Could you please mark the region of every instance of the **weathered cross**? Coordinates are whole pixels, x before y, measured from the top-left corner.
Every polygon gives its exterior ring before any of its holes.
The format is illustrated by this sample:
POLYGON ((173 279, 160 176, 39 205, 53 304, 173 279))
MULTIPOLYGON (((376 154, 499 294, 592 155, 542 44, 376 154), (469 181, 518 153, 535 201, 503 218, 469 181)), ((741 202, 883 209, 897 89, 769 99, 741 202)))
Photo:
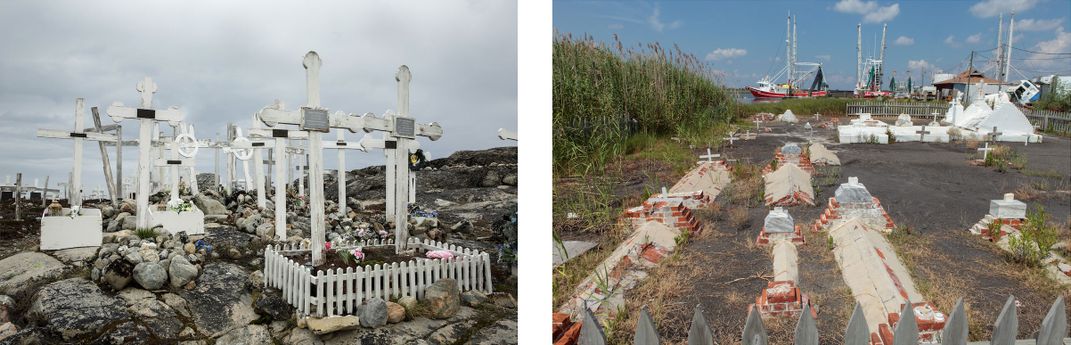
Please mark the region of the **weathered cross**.
POLYGON ((83 153, 83 140, 106 141, 114 141, 118 140, 115 135, 102 133, 84 131, 84 98, 77 98, 75 102, 75 124, 73 132, 54 130, 40 129, 36 132, 38 137, 52 138, 71 139, 74 141, 74 163, 71 178, 69 202, 70 206, 81 206, 82 198, 81 181, 83 153))
POLYGON ((939 123, 937 119, 940 113, 935 111, 930 115, 933 115, 933 122, 935 123, 939 123))
MULTIPOLYGON (((415 174, 407 172, 408 177, 395 174, 397 170, 395 166, 397 162, 395 155, 399 154, 398 149, 397 142, 391 139, 384 133, 384 138, 376 139, 366 134, 359 143, 364 149, 382 149, 386 158, 385 171, 386 169, 386 203, 385 218, 390 219, 395 217, 396 204, 401 204, 396 201, 396 191, 391 186, 397 184, 398 179, 402 178, 409 181, 409 189, 407 205, 410 202, 415 202, 415 174)), ((410 153, 420 149, 420 143, 414 140, 409 142, 409 146, 400 153, 406 157, 410 153)), ((405 212, 405 208, 401 208, 405 212)))
POLYGON ((815 122, 820 121, 820 115, 819 113, 815 113, 814 115, 814 119, 817 121, 815 122))
POLYGON ((752 140, 756 138, 757 136, 758 135, 754 133, 750 133, 750 132, 749 128, 740 138, 743 140, 752 140))
POLYGON ((498 137, 502 140, 510 140, 517 141, 517 133, 512 131, 507 130, 501 127, 498 131, 498 137))
POLYGON ((241 128, 236 126, 233 130, 233 138, 228 147, 224 148, 224 152, 230 153, 234 159, 236 159, 242 162, 243 169, 243 173, 245 184, 244 189, 251 190, 250 185, 258 182, 253 181, 250 175, 249 160, 253 158, 254 152, 259 151, 252 148, 252 141, 243 135, 241 128))
POLYGON ((1003 133, 998 131, 996 126, 994 126, 992 131, 989 136, 989 141, 994 142, 996 141, 998 136, 1002 135, 1003 133))
MULTIPOLYGON (((706 162, 713 162, 714 157, 715 158, 719 158, 722 156, 719 154, 714 154, 712 153, 710 148, 707 148, 707 154, 705 155, 700 155, 699 158, 704 159, 706 159, 706 162)), ((705 163, 702 161, 696 162, 700 164, 705 163)))
POLYGON ((154 124, 158 121, 168 121, 176 124, 182 121, 185 113, 174 106, 165 110, 157 110, 152 107, 152 95, 158 90, 156 84, 148 76, 137 84, 137 89, 141 94, 141 102, 139 107, 127 107, 116 101, 107 109, 107 113, 114 121, 118 122, 127 119, 139 119, 139 135, 138 144, 139 154, 136 202, 137 212, 137 228, 148 228, 150 224, 148 216, 149 210, 150 179, 152 142, 152 135, 154 124))
POLYGON ((180 181, 179 167, 189 168, 195 165, 194 158, 198 150, 198 143, 192 132, 183 132, 175 136, 171 143, 171 157, 168 159, 157 159, 155 163, 156 167, 168 167, 171 181, 170 199, 167 203, 168 207, 174 207, 181 203, 179 187, 180 181))
MULTIPOLYGON (((323 144, 324 149, 333 149, 337 150, 338 158, 337 182, 338 192, 338 210, 340 214, 345 214, 347 205, 346 184, 346 169, 345 156, 346 150, 359 150, 364 152, 368 151, 358 142, 346 142, 343 129, 336 131, 336 141, 324 141, 323 144)), ((344 113, 340 112, 336 112, 335 117, 349 116, 344 113)))
MULTIPOLYGON (((282 240, 286 238, 286 190, 289 166, 287 141, 291 138, 298 139, 304 139, 308 138, 308 132, 300 130, 274 129, 263 129, 259 128, 261 122, 259 114, 268 108, 279 111, 284 111, 285 106, 279 101, 263 109, 254 115, 253 128, 250 132, 251 137, 264 140, 255 140, 250 142, 250 148, 254 149, 254 157, 259 152, 258 148, 272 148, 273 155, 278 157, 273 160, 274 198, 275 233, 277 240, 282 240), (268 142, 267 139, 275 139, 268 142)), ((266 207, 266 200, 263 200, 258 196, 258 207, 266 207)), ((258 195, 265 194, 262 183, 258 183, 258 195)))
POLYGON ((926 125, 922 126, 920 130, 915 132, 915 133, 920 135, 920 141, 925 142, 924 137, 926 134, 930 134, 931 132, 926 130, 926 125))
POLYGON ((760 119, 757 119, 753 121, 756 125, 756 128, 762 128, 761 124, 764 122, 760 119))
MULTIPOLYGON (((312 265, 323 264, 323 248, 325 224, 322 147, 320 134, 334 128, 348 129, 352 132, 363 131, 380 131, 389 132, 391 136, 397 140, 397 147, 408 147, 410 142, 418 136, 424 136, 436 141, 443 134, 442 128, 436 122, 426 125, 418 124, 409 115, 409 84, 412 78, 407 66, 401 66, 395 77, 398 82, 398 91, 399 115, 388 118, 376 118, 372 116, 331 116, 327 109, 320 107, 319 86, 319 70, 321 66, 321 60, 315 52, 311 51, 304 56, 303 64, 306 69, 307 94, 308 102, 300 111, 287 112, 266 108, 257 117, 266 124, 282 123, 299 125, 301 129, 309 132, 308 146, 310 173, 310 195, 309 199, 311 224, 312 265)), ((408 240, 406 200, 402 198, 397 198, 395 221, 396 252, 402 251, 408 240)), ((396 171, 400 177, 408 174, 408 155, 396 155, 396 171)), ((395 188, 398 195, 408 195, 408 183, 397 183, 386 188, 395 188)))
POLYGON ((986 142, 984 147, 983 148, 979 148, 976 150, 984 152, 983 153, 983 161, 987 160, 988 152, 994 149, 992 148, 990 148, 988 142, 986 142))
POLYGON ((734 136, 736 134, 733 132, 729 132, 727 136, 727 137, 721 139, 726 140, 728 140, 730 146, 733 146, 734 144, 734 140, 736 140, 738 138, 734 136))

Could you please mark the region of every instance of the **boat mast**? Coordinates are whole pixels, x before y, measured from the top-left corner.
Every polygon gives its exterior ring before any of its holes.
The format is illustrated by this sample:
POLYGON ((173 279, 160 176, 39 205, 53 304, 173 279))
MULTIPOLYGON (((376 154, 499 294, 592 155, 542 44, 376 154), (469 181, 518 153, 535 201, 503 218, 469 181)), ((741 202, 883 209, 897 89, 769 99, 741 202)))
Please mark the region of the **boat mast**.
POLYGON ((792 57, 793 74, 792 76, 793 82, 793 86, 795 86, 794 83, 797 82, 796 77, 797 77, 796 72, 796 65, 798 57, 797 46, 797 35, 796 18, 797 17, 793 16, 792 25, 792 48, 793 52, 792 57))
POLYGON ((882 83, 883 79, 884 65, 884 56, 886 48, 886 38, 887 24, 883 24, 883 29, 881 47, 881 51, 880 51, 878 72, 876 74, 876 90, 880 90, 882 83))
POLYGON ((792 71, 793 68, 792 63, 792 53, 791 46, 792 48, 791 35, 791 16, 790 13, 786 20, 786 71, 788 74, 788 79, 789 89, 791 89, 792 77, 793 76, 792 71))
POLYGON ((863 83, 862 80, 862 66, 861 43, 861 22, 857 26, 857 74, 856 93, 858 94, 861 87, 863 83))
POLYGON ((1009 26, 1008 40, 1007 42, 1008 48, 1006 51, 1006 56, 1004 60, 1003 81, 1005 84, 1008 80, 1008 77, 1011 59, 1011 55, 1014 30, 1014 19, 1015 13, 1012 11, 1009 26))

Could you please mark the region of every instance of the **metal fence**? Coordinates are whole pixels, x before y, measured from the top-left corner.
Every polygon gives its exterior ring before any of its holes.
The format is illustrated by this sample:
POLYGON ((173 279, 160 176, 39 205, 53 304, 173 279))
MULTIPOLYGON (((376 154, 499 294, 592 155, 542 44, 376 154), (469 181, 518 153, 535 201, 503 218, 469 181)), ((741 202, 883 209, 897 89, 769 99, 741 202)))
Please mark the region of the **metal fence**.
MULTIPOLYGON (((1015 296, 1009 296, 994 324, 991 340, 968 343, 968 322, 962 299, 957 302, 952 312, 945 320, 945 325, 936 339, 928 339, 928 343, 947 345, 985 344, 1000 345, 1025 344, 1052 345, 1071 344, 1071 338, 1067 338, 1068 324, 1065 302, 1063 296, 1058 297, 1046 314, 1034 340, 1016 340, 1019 326, 1015 296)), ((908 302, 891 330, 891 334, 879 332, 872 337, 860 306, 856 304, 843 338, 843 345, 915 345, 920 343, 920 333, 913 309, 908 302)), ((801 314, 794 332, 794 345, 819 345, 819 336, 816 322, 810 310, 807 305, 801 314)), ((769 345, 768 334, 759 312, 752 310, 749 314, 742 333, 742 345, 769 345)), ((714 345, 713 334, 703 315, 701 307, 696 306, 686 342, 690 345, 714 345)), ((590 311, 585 309, 581 328, 577 343, 581 345, 606 345, 606 337, 598 321, 590 311)), ((646 308, 642 308, 637 323, 633 343, 637 345, 660 345, 656 327, 646 308)))
MULTIPOLYGON (((934 113, 938 113, 938 116, 943 116, 948 109, 948 105, 937 103, 900 103, 878 102, 858 102, 846 104, 846 114, 869 113, 873 116, 897 116, 901 114, 907 114, 916 119, 933 119, 934 113)), ((1019 108, 1033 125, 1041 131, 1067 134, 1071 132, 1071 113, 1046 110, 1038 110, 1019 106, 1019 108)))

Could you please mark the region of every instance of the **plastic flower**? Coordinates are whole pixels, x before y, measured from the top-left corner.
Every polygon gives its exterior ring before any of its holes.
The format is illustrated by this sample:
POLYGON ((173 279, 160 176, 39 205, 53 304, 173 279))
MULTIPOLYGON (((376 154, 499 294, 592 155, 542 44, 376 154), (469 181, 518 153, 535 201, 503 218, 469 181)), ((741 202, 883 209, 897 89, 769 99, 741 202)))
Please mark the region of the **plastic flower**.
POLYGON ((426 257, 434 259, 449 259, 455 256, 453 252, 448 250, 434 250, 426 252, 426 257))
POLYGON ((331 249, 331 242, 325 242, 324 245, 324 250, 326 251, 330 251, 331 249))
POLYGON ((357 261, 361 261, 365 258, 365 254, 363 252, 361 248, 357 248, 352 251, 353 258, 354 257, 357 261))
POLYGON ((389 234, 387 231, 383 230, 380 230, 379 229, 378 234, 380 237, 381 238, 386 238, 390 235, 389 234))

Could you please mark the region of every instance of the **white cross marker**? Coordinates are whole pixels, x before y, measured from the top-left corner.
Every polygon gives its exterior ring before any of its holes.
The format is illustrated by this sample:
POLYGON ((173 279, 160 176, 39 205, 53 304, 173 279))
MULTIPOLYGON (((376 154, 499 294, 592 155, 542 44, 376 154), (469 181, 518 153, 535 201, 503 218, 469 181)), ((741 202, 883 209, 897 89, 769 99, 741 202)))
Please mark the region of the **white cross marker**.
POLYGON ((171 145, 172 147, 170 159, 160 159, 156 160, 155 165, 159 167, 169 167, 171 180, 170 182, 171 186, 170 199, 167 206, 176 205, 181 202, 179 187, 180 182, 179 167, 190 167, 196 164, 192 158, 194 158, 198 149, 196 138, 190 133, 183 133, 176 136, 171 145), (180 155, 186 158, 179 158, 180 155))
POLYGON ((661 189, 661 197, 666 197, 668 196, 668 192, 666 187, 664 185, 661 189))
POLYGON ((733 146, 734 144, 734 140, 738 139, 734 136, 736 134, 733 132, 729 132, 727 137, 721 139, 728 141, 730 146, 733 146))
POLYGON ((983 153, 983 160, 984 162, 987 158, 988 152, 992 150, 994 150, 993 149, 989 147, 989 143, 987 141, 984 148, 979 148, 976 150, 984 152, 983 153))
MULTIPOLYGON (((347 142, 345 139, 344 130, 337 130, 336 135, 337 141, 323 141, 324 149, 333 149, 337 150, 338 158, 337 182, 338 210, 340 214, 345 214, 347 205, 346 186, 346 171, 345 154, 347 150, 359 150, 364 152, 368 151, 358 142, 347 142)), ((341 112, 336 112, 335 117, 349 116, 341 112)))
POLYGON ((924 143, 924 137, 926 134, 930 134, 931 132, 926 130, 926 126, 922 126, 921 129, 921 130, 915 132, 916 134, 920 134, 920 141, 923 141, 924 143))
MULTIPOLYGON (((700 155, 699 158, 704 159, 706 159, 706 162, 713 162, 714 157, 715 158, 719 158, 722 156, 719 154, 712 154, 711 149, 707 147, 707 154, 705 155, 700 155)), ((705 163, 702 161, 696 162, 700 164, 705 163)))
POLYGON ((814 115, 814 119, 817 121, 815 122, 820 121, 820 115, 819 113, 815 113, 814 115))
MULTIPOLYGON (((396 200, 396 191, 389 186, 395 185, 400 176, 395 173, 391 173, 397 171, 395 155, 402 154, 406 156, 410 153, 420 149, 420 143, 417 141, 411 141, 407 149, 399 153, 397 147, 397 143, 389 138, 385 133, 383 138, 376 139, 366 134, 359 143, 364 149, 383 149, 386 160, 385 168, 386 174, 386 205, 385 215, 387 219, 395 218, 395 205, 399 204, 396 200), (388 146, 395 147, 392 149, 387 149, 388 146)), ((415 189, 415 174, 408 173, 409 177, 403 177, 410 180, 410 187, 415 189)), ((409 198, 408 203, 415 202, 415 193, 409 193, 409 198)))
POLYGON ((762 126, 761 126, 763 122, 761 119, 757 119, 752 122, 756 124, 756 128, 762 128, 762 126))
POLYGON ((107 114, 116 122, 128 119, 139 119, 139 134, 138 145, 139 151, 138 174, 138 191, 136 195, 137 216, 137 227, 146 228, 150 227, 148 216, 149 210, 150 178, 152 145, 151 141, 154 124, 158 121, 168 121, 174 123, 181 122, 185 114, 176 107, 164 110, 157 110, 152 108, 152 93, 157 92, 157 86, 147 77, 137 84, 137 89, 141 94, 141 102, 140 107, 127 107, 118 102, 113 103, 107 110, 107 114))
POLYGON ((69 139, 74 140, 74 150, 73 148, 74 162, 71 178, 69 202, 70 206, 81 206, 82 198, 82 187, 81 183, 83 152, 83 139, 98 141, 117 141, 116 135, 84 131, 84 98, 77 98, 75 102, 75 124, 73 132, 54 130, 40 129, 36 132, 38 137, 69 139))

